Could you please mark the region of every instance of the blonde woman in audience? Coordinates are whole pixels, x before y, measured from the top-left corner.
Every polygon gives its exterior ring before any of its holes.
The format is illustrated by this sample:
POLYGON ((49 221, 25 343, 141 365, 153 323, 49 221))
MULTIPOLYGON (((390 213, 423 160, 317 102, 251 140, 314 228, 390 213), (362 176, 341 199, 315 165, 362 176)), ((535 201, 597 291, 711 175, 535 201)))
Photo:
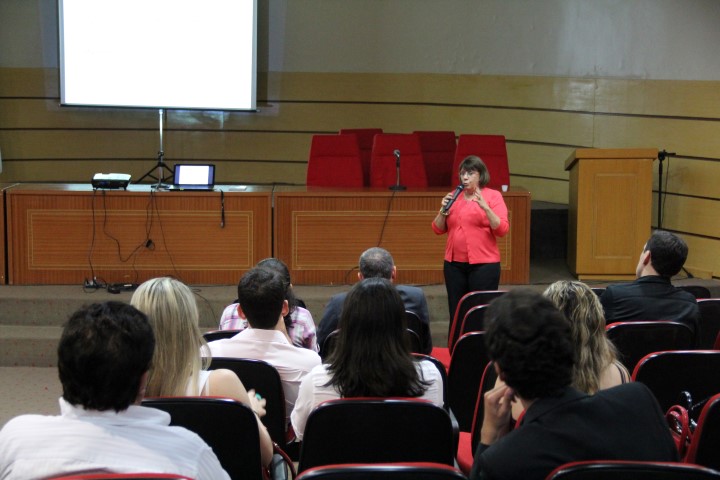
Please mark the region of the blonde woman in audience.
POLYGON ((543 292, 564 314, 571 324, 571 331, 574 342, 578 345, 577 358, 573 372, 573 386, 578 390, 592 394, 600 390, 626 383, 631 380, 627 368, 617 359, 617 351, 606 335, 606 324, 602 306, 597 295, 584 283, 577 281, 556 281, 543 292))
POLYGON ((151 364, 145 397, 168 396, 211 396, 231 398, 250 406, 256 414, 260 433, 261 450, 263 463, 268 466, 272 458, 273 450, 272 442, 266 429, 259 419, 265 414, 265 400, 258 397, 253 390, 247 391, 235 373, 227 369, 207 370, 211 359, 209 350, 199 328, 199 312, 194 294, 187 285, 168 276, 149 280, 140 285, 131 298, 130 304, 147 315, 156 338, 156 347, 151 364))

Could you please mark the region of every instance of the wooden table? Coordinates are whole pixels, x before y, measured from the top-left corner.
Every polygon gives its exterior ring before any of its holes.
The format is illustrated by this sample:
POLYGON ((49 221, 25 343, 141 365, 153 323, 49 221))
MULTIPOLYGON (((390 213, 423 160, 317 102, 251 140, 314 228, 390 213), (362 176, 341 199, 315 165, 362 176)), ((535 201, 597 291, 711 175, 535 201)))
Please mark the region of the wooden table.
POLYGON ((147 185, 130 185, 127 190, 94 190, 88 184, 21 184, 6 190, 8 271, 9 284, 80 284, 94 277, 106 283, 138 283, 157 276, 172 275, 190 284, 236 284, 241 274, 261 259, 271 256, 271 188, 220 186, 213 192, 156 191, 147 185), (224 226, 220 226, 224 209, 224 226))
MULTIPOLYGON (((409 284, 443 284, 443 259, 447 235, 436 235, 431 228, 431 223, 436 215, 443 195, 449 190, 438 188, 392 192, 386 189, 348 189, 342 190, 300 187, 277 187, 274 196, 274 251, 276 256, 288 264, 294 284, 347 284, 356 282, 359 254, 369 247, 380 246, 391 252, 398 268, 398 282, 409 284)), ((529 280, 530 197, 529 191, 516 187, 503 194, 509 212, 510 232, 498 241, 502 259, 501 284, 527 284, 529 280)))

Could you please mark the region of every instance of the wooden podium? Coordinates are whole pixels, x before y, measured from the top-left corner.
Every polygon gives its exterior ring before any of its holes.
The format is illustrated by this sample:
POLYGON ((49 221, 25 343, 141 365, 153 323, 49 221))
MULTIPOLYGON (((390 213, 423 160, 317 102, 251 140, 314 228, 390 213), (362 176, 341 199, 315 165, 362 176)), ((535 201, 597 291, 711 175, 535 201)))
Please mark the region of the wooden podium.
POLYGON ((635 271, 638 259, 644 245, 651 232, 652 198, 652 165, 658 154, 658 149, 578 149, 565 162, 565 169, 570 171, 568 237, 568 264, 571 271, 581 280, 630 280, 635 278, 635 271))

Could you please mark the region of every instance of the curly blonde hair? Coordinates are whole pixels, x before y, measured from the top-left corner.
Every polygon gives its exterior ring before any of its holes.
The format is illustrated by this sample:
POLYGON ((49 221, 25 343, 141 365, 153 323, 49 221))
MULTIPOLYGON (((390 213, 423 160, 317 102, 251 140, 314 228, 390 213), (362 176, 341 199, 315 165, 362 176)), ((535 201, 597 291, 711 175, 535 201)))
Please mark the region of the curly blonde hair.
POLYGON ((564 314, 570 322, 573 340, 577 346, 572 385, 579 390, 592 394, 599 390, 601 375, 607 367, 617 361, 617 350, 607 337, 605 328, 606 324, 603 309, 598 297, 586 284, 578 281, 556 281, 545 290, 544 295, 552 301, 564 314))
POLYGON ((193 292, 186 284, 169 277, 162 277, 149 280, 140 285, 132 296, 130 304, 147 315, 156 338, 156 346, 149 375, 146 396, 180 396, 185 395, 189 385, 191 391, 197 392, 200 372, 210 364, 210 352, 199 328, 199 312, 193 292))

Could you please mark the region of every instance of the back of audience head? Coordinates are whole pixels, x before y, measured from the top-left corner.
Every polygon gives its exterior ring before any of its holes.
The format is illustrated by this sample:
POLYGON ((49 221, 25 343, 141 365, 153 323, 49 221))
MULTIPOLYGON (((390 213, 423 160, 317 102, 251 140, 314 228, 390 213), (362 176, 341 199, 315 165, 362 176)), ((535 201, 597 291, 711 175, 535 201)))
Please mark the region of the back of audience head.
POLYGON ((359 271, 362 278, 370 278, 377 277, 391 280, 394 275, 395 267, 393 258, 387 250, 377 247, 371 247, 361 254, 359 262, 359 271))
POLYGON ((183 395, 186 391, 188 381, 196 383, 199 373, 210 361, 208 348, 199 327, 199 312, 194 294, 190 288, 180 281, 170 277, 158 277, 142 283, 133 294, 130 303, 148 316, 157 341, 157 346, 153 360, 153 367, 150 373, 147 390, 147 396, 160 396, 183 395))
POLYGON ((650 261, 652 266, 660 276, 669 278, 679 273, 687 258, 688 254, 688 247, 684 240, 678 236, 670 232, 662 230, 655 230, 647 242, 643 251, 650 251, 650 261))
POLYGON ((573 384, 578 390, 593 394, 599 389, 601 376, 604 369, 616 360, 616 350, 607 337, 605 328, 606 324, 603 309, 597 294, 583 282, 575 281, 556 281, 545 290, 544 294, 565 316, 569 320, 572 338, 576 348, 575 368, 573 374, 573 384))
POLYGON ((284 317, 285 324, 286 328, 290 328, 291 323, 291 315, 300 304, 294 294, 292 287, 291 279, 289 270, 286 264, 281 260, 273 257, 269 257, 260 261, 255 266, 275 271, 280 274, 286 285, 287 284, 285 298, 288 302, 288 312, 284 317))
POLYGON ((122 302, 110 301, 81 308, 72 314, 65 326, 58 347, 58 371, 63 390, 63 398, 72 405, 81 406, 85 409, 103 411, 108 410, 123 411, 138 400, 141 393, 144 375, 150 367, 155 346, 155 340, 146 316, 135 308, 122 302))
POLYGON ((252 328, 271 330, 275 328, 285 306, 287 292, 289 285, 280 273, 274 270, 261 267, 253 267, 242 276, 238 285, 238 301, 243 312, 252 328))
POLYGON ((406 325, 404 304, 398 292, 388 279, 376 277, 366 278, 355 284, 345 299, 339 324, 339 330, 337 342, 328 360, 332 383, 343 396, 419 396, 424 392, 426 385, 418 376, 414 360, 405 336, 406 325))
POLYGON ((575 350, 571 337, 569 322, 550 300, 539 293, 528 289, 514 289, 492 301, 486 314, 486 342, 490 359, 495 362, 501 373, 501 379, 521 397, 527 400, 560 395, 565 388, 571 384, 575 350))

